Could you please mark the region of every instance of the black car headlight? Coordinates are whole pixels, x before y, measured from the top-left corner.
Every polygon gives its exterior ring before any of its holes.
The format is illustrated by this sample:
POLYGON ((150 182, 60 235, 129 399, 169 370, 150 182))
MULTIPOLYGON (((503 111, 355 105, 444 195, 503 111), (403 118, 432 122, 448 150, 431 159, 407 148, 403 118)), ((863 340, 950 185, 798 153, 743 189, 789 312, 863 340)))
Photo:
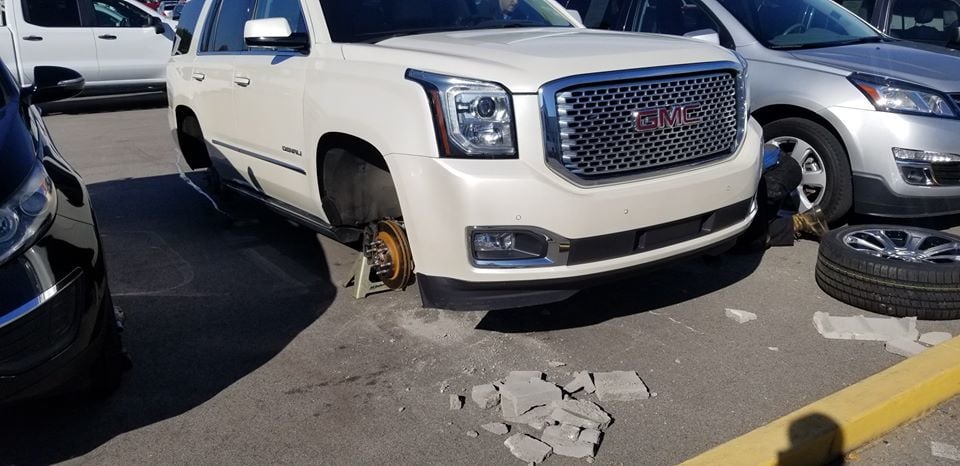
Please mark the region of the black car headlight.
POLYGON ((42 164, 38 162, 33 170, 24 183, 6 200, 0 203, 0 264, 6 263, 9 259, 33 243, 37 235, 49 224, 56 212, 56 195, 53 183, 42 164))
POLYGON ((855 73, 848 78, 873 104, 880 111, 930 116, 945 118, 958 118, 958 112, 950 98, 940 92, 910 83, 861 73, 855 73))

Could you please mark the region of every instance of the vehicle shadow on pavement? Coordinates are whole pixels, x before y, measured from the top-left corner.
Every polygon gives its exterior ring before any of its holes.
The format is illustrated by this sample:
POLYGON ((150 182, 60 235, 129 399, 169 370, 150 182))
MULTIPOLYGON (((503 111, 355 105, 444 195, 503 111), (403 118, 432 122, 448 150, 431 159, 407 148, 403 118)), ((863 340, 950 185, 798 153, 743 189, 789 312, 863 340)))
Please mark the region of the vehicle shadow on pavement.
POLYGON ((538 332, 590 326, 620 317, 651 311, 681 303, 718 291, 750 276, 758 267, 763 257, 761 253, 746 254, 727 254, 714 258, 695 258, 653 269, 629 279, 610 283, 582 291, 564 302, 519 310, 491 311, 477 324, 477 329, 508 333, 538 332))
POLYGON ((90 189, 102 233, 114 302, 126 313, 125 343, 133 360, 133 369, 126 374, 120 390, 107 400, 94 402, 66 398, 40 402, 0 415, 0 464, 51 464, 89 453, 114 437, 179 415, 199 406, 269 362, 329 308, 336 294, 322 248, 313 232, 292 226, 272 215, 261 215, 234 222, 217 212, 177 176, 170 176, 114 181, 92 185, 90 189))

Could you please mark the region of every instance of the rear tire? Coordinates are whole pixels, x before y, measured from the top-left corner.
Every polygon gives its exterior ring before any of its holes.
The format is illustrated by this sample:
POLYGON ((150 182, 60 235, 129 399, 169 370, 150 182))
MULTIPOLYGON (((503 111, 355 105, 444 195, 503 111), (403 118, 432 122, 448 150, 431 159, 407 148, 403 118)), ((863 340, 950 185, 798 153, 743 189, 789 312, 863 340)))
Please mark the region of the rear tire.
POLYGON ((948 262, 949 258, 960 255, 960 237, 938 231, 919 228, 882 225, 860 225, 831 231, 821 239, 816 274, 816 280, 821 289, 829 295, 845 303, 870 311, 897 317, 916 317, 922 320, 945 320, 960 319, 960 261, 948 262), (928 246, 917 248, 929 250, 936 246, 956 242, 956 249, 943 252, 944 263, 922 262, 912 262, 875 255, 864 251, 873 251, 873 246, 856 248, 847 242, 857 242, 864 238, 871 239, 870 235, 862 235, 863 231, 895 231, 913 231, 918 235, 933 235, 928 246))
POLYGON ((130 361, 123 348, 119 325, 117 322, 112 299, 108 291, 101 307, 101 317, 104 321, 102 330, 105 334, 100 353, 95 361, 91 371, 91 377, 90 394, 97 399, 102 399, 106 398, 118 389, 121 383, 122 375, 130 366, 130 361))
POLYGON ((211 163, 201 127, 197 118, 192 115, 188 115, 181 120, 177 132, 180 149, 185 161, 191 169, 197 169, 210 167, 211 163))
POLYGON ((822 125, 803 118, 784 118, 764 125, 764 140, 790 150, 798 146, 785 147, 781 142, 798 141, 805 142, 812 150, 807 158, 800 154, 791 154, 800 164, 804 174, 804 180, 801 185, 801 191, 805 183, 816 183, 816 173, 820 171, 822 183, 822 196, 813 194, 806 195, 813 201, 817 199, 829 222, 835 224, 849 212, 853 204, 853 182, 848 154, 836 136, 822 125))

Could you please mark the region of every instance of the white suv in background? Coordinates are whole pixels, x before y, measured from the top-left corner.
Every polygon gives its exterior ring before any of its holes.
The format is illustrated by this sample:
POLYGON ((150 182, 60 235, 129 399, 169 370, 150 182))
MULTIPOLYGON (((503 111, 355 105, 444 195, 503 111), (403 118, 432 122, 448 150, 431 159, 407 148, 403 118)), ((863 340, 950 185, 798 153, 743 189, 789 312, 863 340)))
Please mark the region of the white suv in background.
POLYGON ((565 299, 591 283, 611 279, 660 262, 729 245, 752 221, 761 166, 761 138, 759 126, 749 118, 745 63, 734 53, 696 40, 586 30, 553 0, 521 0, 502 8, 499 0, 305 0, 301 1, 193 0, 183 9, 174 57, 168 68, 169 120, 186 161, 194 168, 209 166, 220 186, 256 198, 289 218, 346 242, 358 241, 383 282, 395 290, 417 282, 425 306, 452 309, 511 308, 565 299))
POLYGON ((85 79, 85 94, 154 90, 162 90, 165 84, 165 68, 171 54, 174 34, 173 24, 139 2, 131 0, 0 0, 3 13, 0 28, 0 56, 23 86, 33 83, 33 69, 39 65, 54 65, 78 71, 85 79))

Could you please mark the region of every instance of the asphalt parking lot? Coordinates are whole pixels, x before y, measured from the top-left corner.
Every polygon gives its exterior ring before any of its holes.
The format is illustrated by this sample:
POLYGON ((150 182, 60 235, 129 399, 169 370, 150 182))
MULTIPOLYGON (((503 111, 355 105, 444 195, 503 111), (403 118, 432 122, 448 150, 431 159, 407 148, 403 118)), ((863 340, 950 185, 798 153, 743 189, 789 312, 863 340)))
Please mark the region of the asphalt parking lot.
MULTIPOLYGON (((88 183, 103 234, 112 293, 127 317, 125 339, 135 364, 118 393, 104 402, 50 404, 16 412, 17 420, 0 426, 0 464, 363 464, 509 464, 515 461, 498 437, 482 431, 477 439, 465 434, 499 417, 468 402, 463 411, 448 410, 448 394, 468 395, 471 386, 496 380, 512 370, 542 370, 551 381, 566 384, 572 371, 636 370, 657 397, 643 401, 602 403, 616 421, 605 434, 596 460, 602 464, 675 464, 899 362, 902 358, 885 352, 882 343, 824 340, 810 323, 815 310, 838 315, 870 314, 837 302, 820 291, 814 280, 817 245, 808 241, 754 255, 728 255, 712 261, 694 260, 653 271, 629 282, 611 283, 555 305, 495 312, 449 312, 421 308, 417 290, 379 294, 357 302, 339 283, 346 279, 357 254, 353 250, 295 226, 251 204, 234 204, 225 217, 180 178, 164 109, 145 106, 69 108, 46 119, 60 149, 88 183), (725 307, 757 312, 759 320, 740 325, 724 317, 725 307)), ((960 322, 920 322, 920 330, 960 333, 960 322)), ((547 464, 579 464, 583 461, 552 457, 547 464)))

